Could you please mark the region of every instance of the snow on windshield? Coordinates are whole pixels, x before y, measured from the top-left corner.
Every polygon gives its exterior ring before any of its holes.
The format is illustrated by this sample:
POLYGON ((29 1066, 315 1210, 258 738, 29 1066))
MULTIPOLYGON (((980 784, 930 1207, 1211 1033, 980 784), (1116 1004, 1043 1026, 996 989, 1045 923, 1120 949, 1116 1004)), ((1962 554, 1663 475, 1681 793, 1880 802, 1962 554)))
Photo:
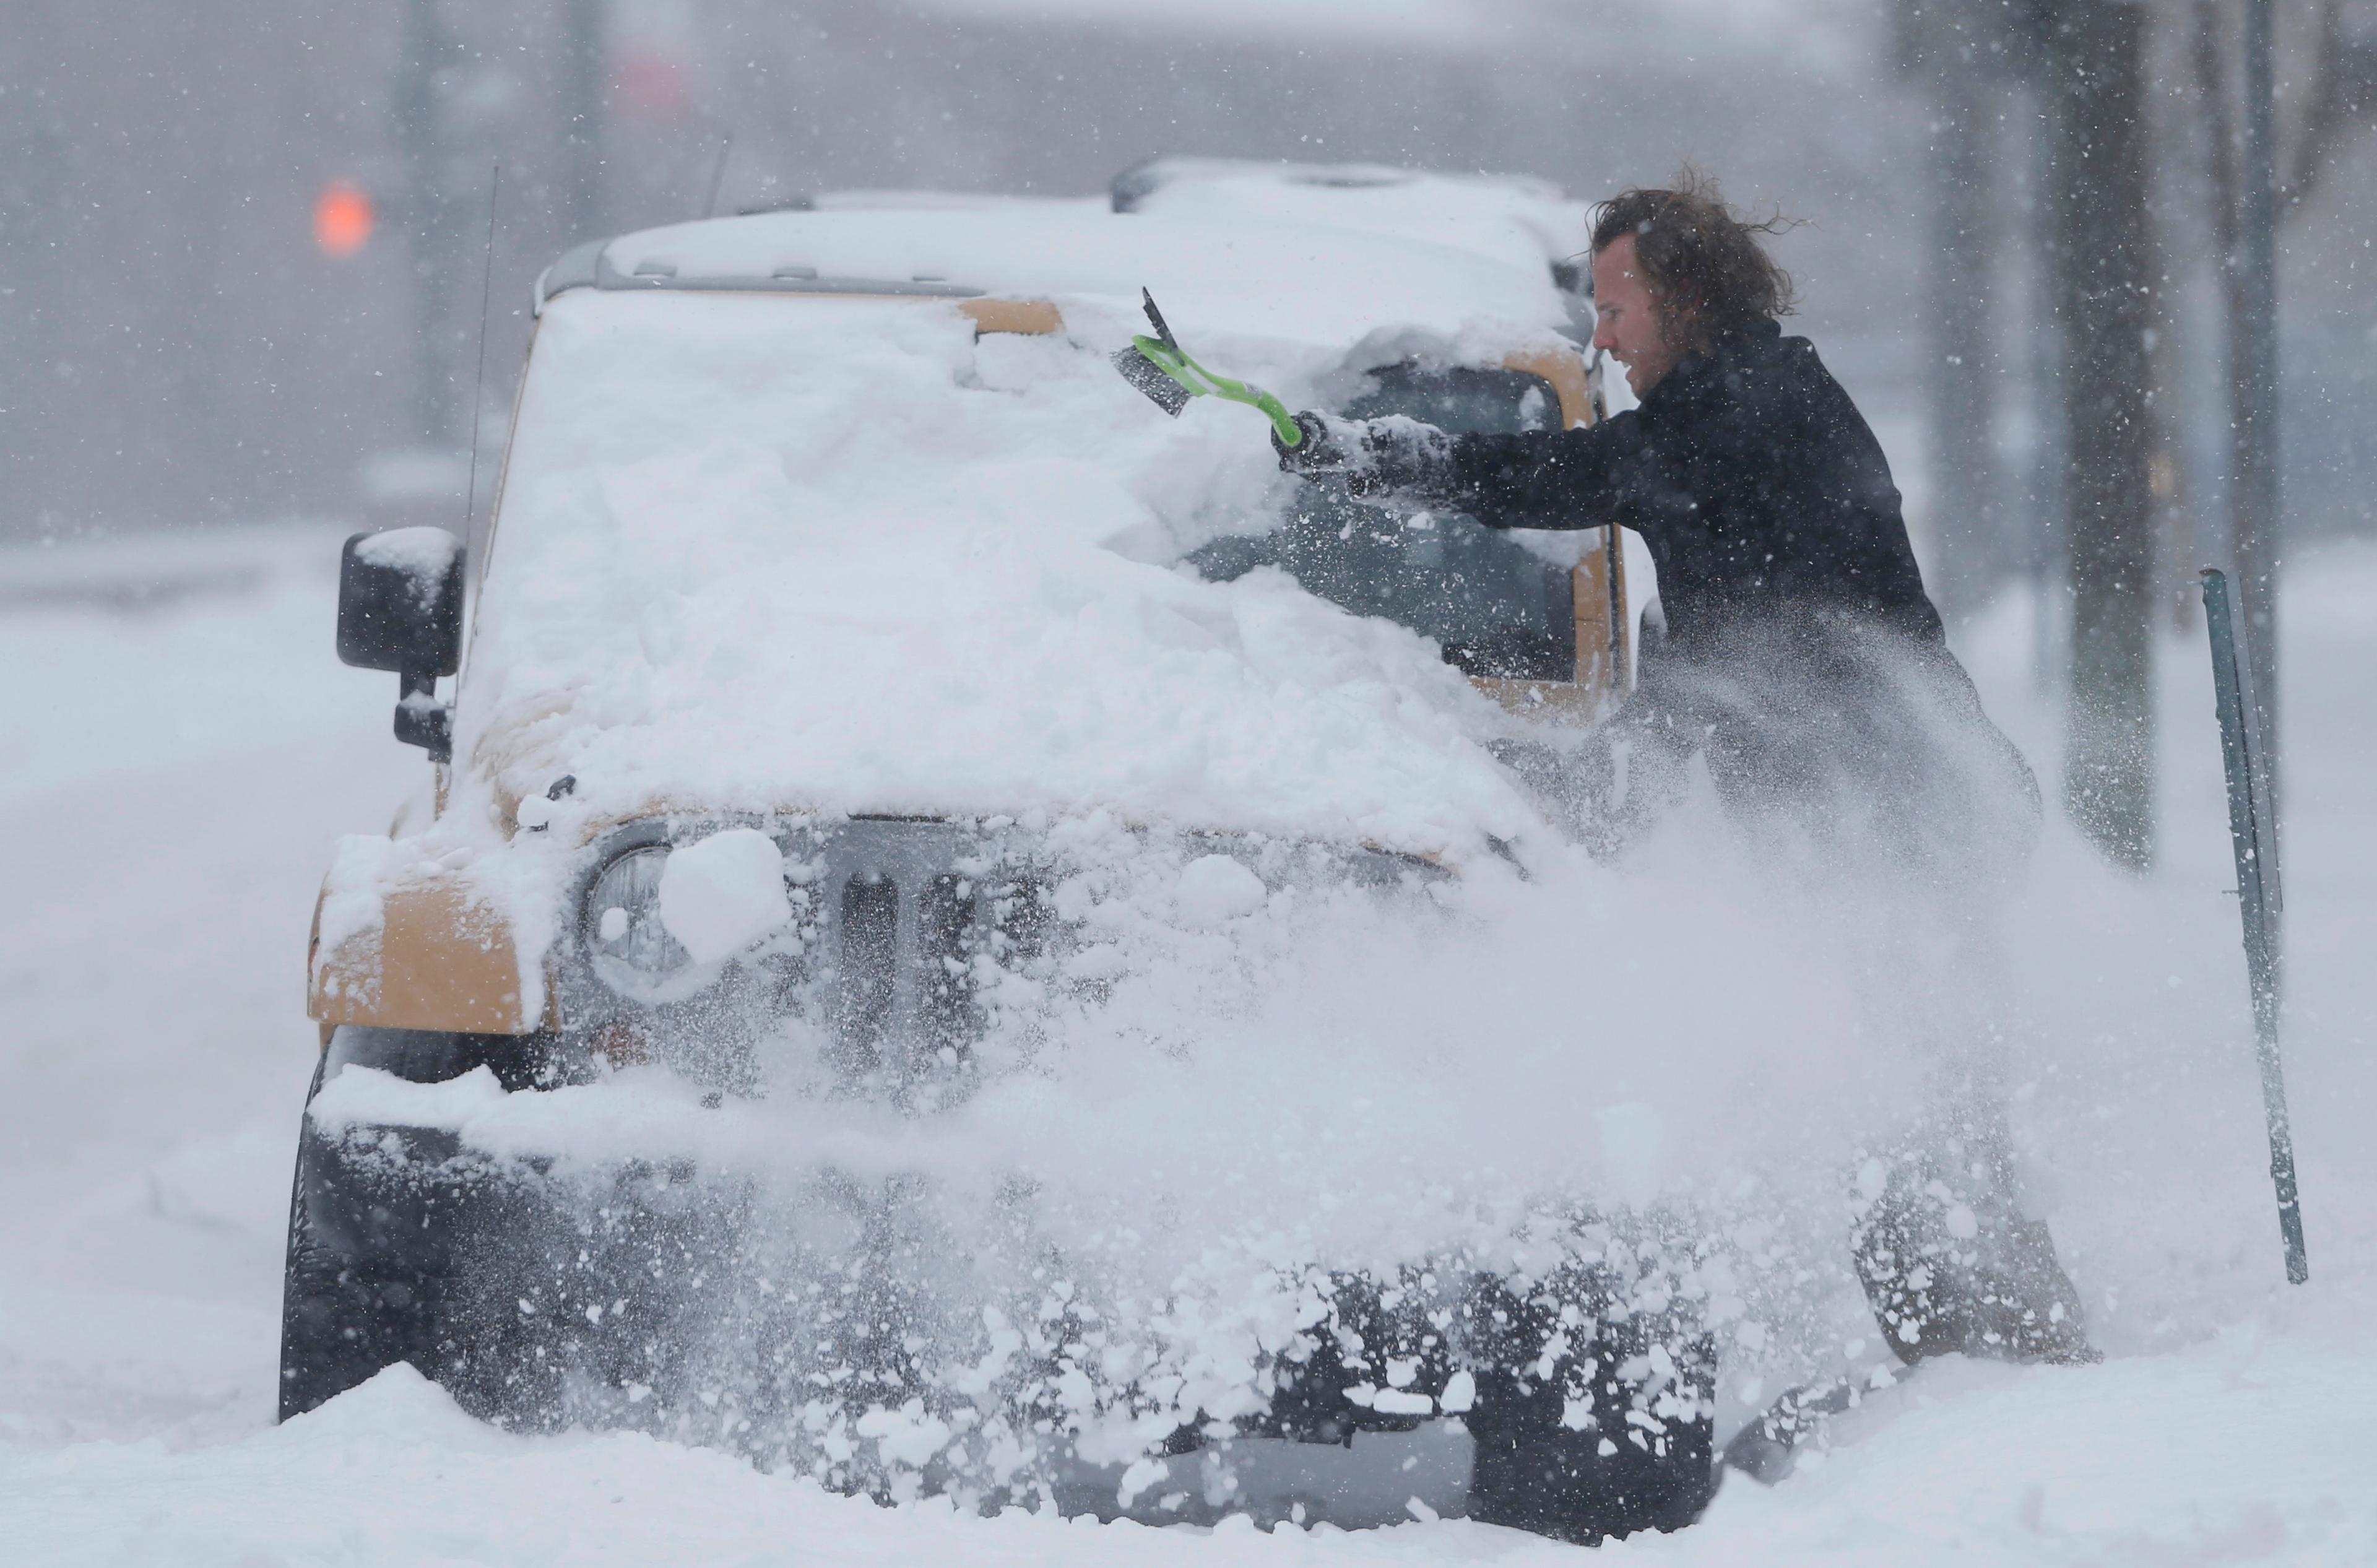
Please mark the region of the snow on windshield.
MULTIPOLYGON (((1207 402, 1172 422, 1128 389, 1101 354, 1060 338, 985 337, 947 303, 577 293, 552 301, 541 329, 461 689, 460 752, 506 800, 574 775, 579 810, 614 815, 658 804, 932 814, 1109 811, 1136 821, 1297 832, 1425 852, 1469 848, 1482 832, 1514 834, 1528 813, 1468 731, 1486 705, 1415 633, 1340 612, 1271 570, 1212 585, 1175 566, 1185 546, 1218 533, 1267 527, 1283 491, 1256 415, 1207 402)), ((1219 339, 1207 353, 1252 375, 1299 374, 1256 341, 1219 339)))

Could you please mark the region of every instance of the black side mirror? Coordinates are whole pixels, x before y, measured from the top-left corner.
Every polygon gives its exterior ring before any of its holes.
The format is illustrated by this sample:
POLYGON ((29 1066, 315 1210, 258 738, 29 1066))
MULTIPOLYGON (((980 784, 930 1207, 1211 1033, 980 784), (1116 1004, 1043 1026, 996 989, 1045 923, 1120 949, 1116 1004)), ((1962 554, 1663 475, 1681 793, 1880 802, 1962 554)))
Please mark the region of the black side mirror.
POLYGON ((464 559, 462 543, 446 529, 414 527, 352 535, 345 542, 341 560, 337 643, 339 658, 351 666, 399 673, 401 691, 393 726, 399 741, 424 748, 437 763, 451 760, 451 710, 433 700, 436 679, 456 674, 460 664, 464 559))

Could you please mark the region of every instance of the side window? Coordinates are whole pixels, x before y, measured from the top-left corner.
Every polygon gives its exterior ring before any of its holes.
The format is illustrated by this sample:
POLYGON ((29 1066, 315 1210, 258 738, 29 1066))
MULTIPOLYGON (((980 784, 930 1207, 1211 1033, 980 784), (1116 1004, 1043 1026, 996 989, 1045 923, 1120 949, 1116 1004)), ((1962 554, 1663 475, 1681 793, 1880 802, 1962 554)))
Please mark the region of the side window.
MULTIPOLYGON (((1390 617, 1441 643, 1447 661, 1469 675, 1565 682, 1575 679, 1576 643, 1572 575, 1462 514, 1439 511, 1420 521, 1351 498, 1341 481, 1323 478, 1303 485, 1297 508, 1269 535, 1219 539, 1188 556, 1189 562, 1210 581, 1230 581, 1260 565, 1277 566, 1310 592, 1356 614, 1390 617)), ((1350 419, 1402 414, 1459 435, 1559 428, 1557 394, 1539 377, 1516 371, 1428 367, 1404 362, 1372 371, 1367 389, 1340 411, 1350 419)))

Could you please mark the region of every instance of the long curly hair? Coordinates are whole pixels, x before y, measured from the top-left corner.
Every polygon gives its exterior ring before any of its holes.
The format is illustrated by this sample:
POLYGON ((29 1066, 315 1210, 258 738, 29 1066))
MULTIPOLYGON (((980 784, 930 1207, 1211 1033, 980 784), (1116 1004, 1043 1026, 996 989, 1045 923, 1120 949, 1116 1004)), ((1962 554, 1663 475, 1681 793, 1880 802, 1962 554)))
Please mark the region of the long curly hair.
POLYGON ((1595 206, 1591 247, 1596 257, 1619 237, 1632 234, 1645 283, 1661 303, 1665 332, 1672 346, 1685 353, 1705 353, 1723 335, 1752 321, 1791 314, 1797 302, 1792 280, 1766 253, 1760 240, 1798 226, 1777 214, 1757 222, 1738 215, 1725 202, 1714 182, 1687 164, 1672 188, 1630 187, 1595 206))

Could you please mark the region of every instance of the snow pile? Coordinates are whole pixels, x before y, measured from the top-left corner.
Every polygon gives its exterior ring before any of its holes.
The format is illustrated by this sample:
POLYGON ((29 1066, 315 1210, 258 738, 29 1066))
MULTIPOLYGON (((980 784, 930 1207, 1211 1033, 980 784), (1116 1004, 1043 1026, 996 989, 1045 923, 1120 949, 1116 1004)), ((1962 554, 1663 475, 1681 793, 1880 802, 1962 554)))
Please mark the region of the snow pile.
MULTIPOLYGON (((1009 1514, 979 1520, 931 1502, 892 1512, 755 1470, 729 1455, 627 1434, 516 1437, 471 1420, 408 1368, 398 1368, 296 1423, 185 1454, 150 1442, 0 1448, 0 1511, 16 1561, 30 1565, 334 1561, 367 1568, 452 1560, 579 1565, 796 1561, 821 1568, 933 1560, 1045 1568, 1364 1568, 1487 1559, 1520 1568, 1580 1561, 1575 1548, 1451 1519, 1380 1531, 1260 1530, 1240 1519, 1204 1532, 1009 1514)), ((1605 1545, 1608 1560, 1716 1568, 1753 1562, 1780 1568, 1902 1568, 1910 1562, 2004 1568, 2248 1562, 2299 1568, 2365 1562, 2377 1555, 2377 1496, 2367 1484, 2365 1411, 2377 1395, 2377 1358, 2364 1338, 2241 1332, 2178 1355, 2085 1370, 1943 1369, 1933 1394, 1875 1402, 1852 1442, 1775 1491, 1729 1484, 1703 1522, 1685 1533, 1605 1545)))

